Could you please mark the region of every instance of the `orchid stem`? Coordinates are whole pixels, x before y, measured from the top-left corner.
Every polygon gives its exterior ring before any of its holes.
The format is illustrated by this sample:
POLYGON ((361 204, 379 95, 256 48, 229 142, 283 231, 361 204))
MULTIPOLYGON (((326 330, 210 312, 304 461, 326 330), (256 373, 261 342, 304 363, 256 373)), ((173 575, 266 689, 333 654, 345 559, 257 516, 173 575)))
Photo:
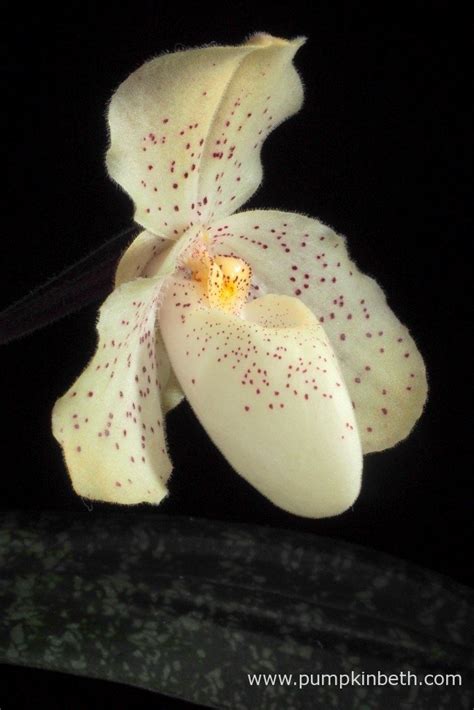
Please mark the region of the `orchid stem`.
POLYGON ((126 244, 137 230, 134 225, 124 229, 96 249, 9 306, 0 313, 0 344, 7 344, 47 326, 95 302, 102 300, 110 290, 117 261, 126 244))

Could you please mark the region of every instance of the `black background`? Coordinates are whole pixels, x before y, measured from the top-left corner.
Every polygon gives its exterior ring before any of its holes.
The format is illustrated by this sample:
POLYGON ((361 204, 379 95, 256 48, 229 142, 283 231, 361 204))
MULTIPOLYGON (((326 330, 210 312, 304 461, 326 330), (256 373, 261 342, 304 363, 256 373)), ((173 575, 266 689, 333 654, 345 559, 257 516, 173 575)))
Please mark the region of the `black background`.
MULTIPOLYGON (((470 370, 473 357, 468 338, 471 273, 468 188, 469 148, 466 65, 461 55, 464 18, 450 9, 414 3, 407 15, 386 5, 383 16, 349 5, 288 6, 260 12, 253 5, 236 2, 187 10, 176 3, 136 2, 101 11, 91 3, 69 3, 51 11, 13 12, 2 33, 7 55, 3 72, 4 206, 2 218, 2 303, 6 306, 131 223, 132 202, 108 179, 103 162, 107 141, 105 108, 115 87, 146 59, 163 51, 207 43, 240 43, 251 31, 264 30, 284 37, 306 35, 309 39, 295 60, 307 89, 303 110, 269 137, 263 148, 264 183, 244 209, 266 207, 312 214, 348 237, 349 250, 361 269, 376 278, 386 291, 391 307, 409 328, 426 359, 431 394, 426 411, 410 438, 391 450, 365 457, 363 492, 351 511, 329 520, 302 520, 272 506, 231 470, 184 403, 169 416, 169 445, 175 465, 168 498, 155 513, 184 514, 297 529, 359 543, 412 561, 468 584, 472 583, 472 498, 470 370)), ((94 351, 96 305, 17 342, 1 348, 1 507, 8 509, 83 511, 86 516, 113 509, 94 502, 91 513, 71 489, 59 449, 50 433, 50 412, 55 399, 69 387, 94 351)), ((152 696, 131 690, 147 704, 152 696)))

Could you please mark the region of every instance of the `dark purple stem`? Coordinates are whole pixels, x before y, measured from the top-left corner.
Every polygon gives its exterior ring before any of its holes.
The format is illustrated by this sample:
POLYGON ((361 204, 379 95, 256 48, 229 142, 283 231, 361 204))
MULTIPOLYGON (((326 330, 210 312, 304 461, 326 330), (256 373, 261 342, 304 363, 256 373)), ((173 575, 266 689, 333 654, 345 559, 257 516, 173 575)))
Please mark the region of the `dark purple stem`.
POLYGON ((132 226, 123 230, 95 250, 37 288, 32 292, 6 308, 0 315, 0 344, 6 344, 36 331, 95 302, 102 301, 112 289, 114 272, 119 256, 138 227, 132 226))

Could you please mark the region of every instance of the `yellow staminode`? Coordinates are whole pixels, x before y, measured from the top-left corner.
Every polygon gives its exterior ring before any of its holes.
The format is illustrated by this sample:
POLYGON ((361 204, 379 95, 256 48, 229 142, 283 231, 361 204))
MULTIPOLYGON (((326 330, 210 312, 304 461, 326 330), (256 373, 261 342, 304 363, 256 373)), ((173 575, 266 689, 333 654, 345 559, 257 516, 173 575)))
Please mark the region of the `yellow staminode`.
POLYGON ((235 257, 227 256, 217 256, 212 258, 209 270, 208 283, 208 297, 210 306, 224 310, 234 312, 239 312, 247 300, 250 286, 251 276, 251 270, 248 264, 244 261, 235 257))
POLYGON ((209 238, 208 234, 204 232, 200 241, 194 245, 192 253, 185 262, 185 266, 192 281, 197 282, 207 297, 210 307, 237 314, 239 313, 247 301, 250 287, 252 271, 247 262, 237 257, 220 255, 213 256, 208 252, 209 238))

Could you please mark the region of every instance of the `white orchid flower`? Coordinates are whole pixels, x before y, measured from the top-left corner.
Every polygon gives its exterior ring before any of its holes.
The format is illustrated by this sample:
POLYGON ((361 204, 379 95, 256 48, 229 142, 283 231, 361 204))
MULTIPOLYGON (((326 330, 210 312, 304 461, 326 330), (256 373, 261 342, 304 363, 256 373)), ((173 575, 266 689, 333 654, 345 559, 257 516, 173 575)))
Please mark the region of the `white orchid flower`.
POLYGON ((382 289, 350 261, 343 238, 314 218, 275 211, 234 212, 254 193, 263 178, 259 150, 270 131, 302 106, 303 87, 291 61, 304 40, 289 41, 258 34, 242 46, 213 46, 163 55, 143 65, 120 86, 111 101, 109 115, 111 142, 106 161, 111 176, 134 198, 136 222, 144 227, 118 264, 115 289, 102 306, 98 323, 99 340, 96 355, 70 390, 56 403, 53 414, 53 432, 61 444, 75 491, 83 497, 123 504, 158 503, 165 497, 172 466, 166 446, 165 414, 185 396, 214 443, 241 476, 279 507, 301 516, 326 517, 345 511, 356 499, 361 485, 362 454, 389 448, 408 435, 421 413, 427 393, 425 369, 414 342, 387 305, 382 289))

